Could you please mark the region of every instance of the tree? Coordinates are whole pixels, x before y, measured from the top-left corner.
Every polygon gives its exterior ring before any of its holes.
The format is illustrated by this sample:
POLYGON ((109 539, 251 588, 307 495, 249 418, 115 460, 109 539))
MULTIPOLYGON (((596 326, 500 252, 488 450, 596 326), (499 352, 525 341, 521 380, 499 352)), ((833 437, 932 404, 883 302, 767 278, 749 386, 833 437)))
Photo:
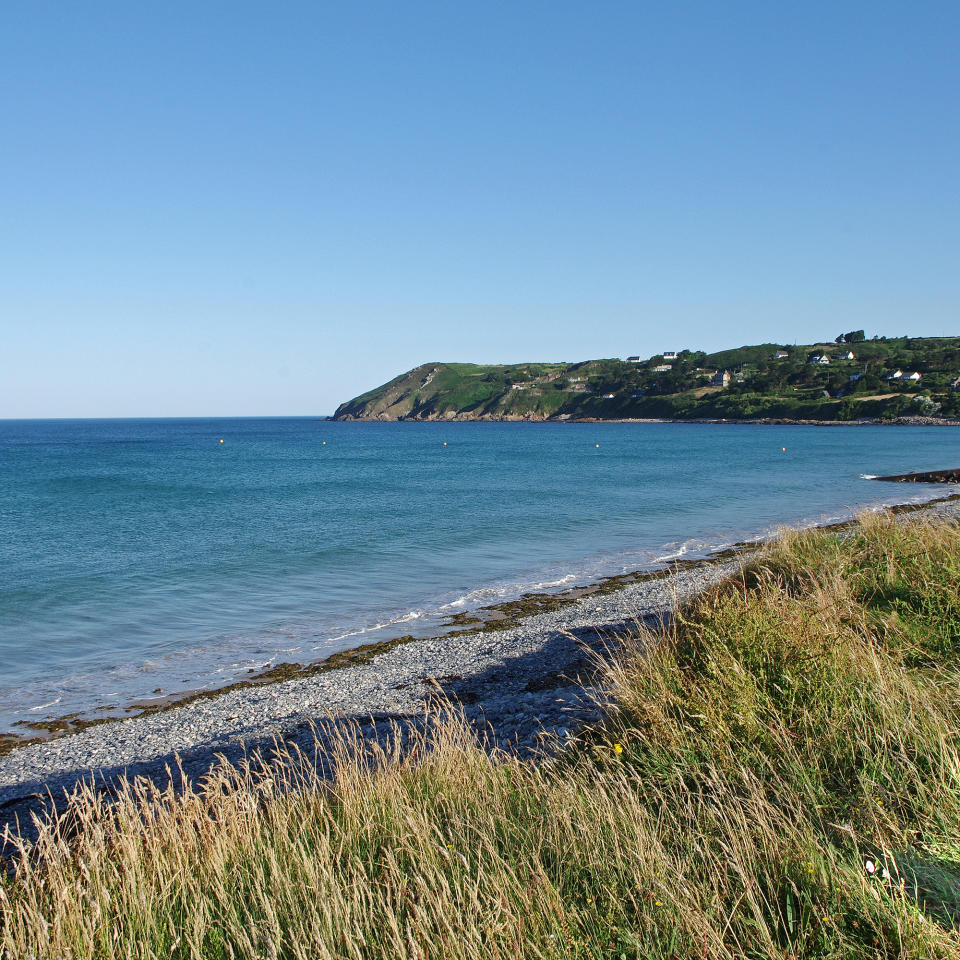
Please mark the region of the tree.
POLYGON ((912 411, 924 416, 935 416, 940 413, 941 408, 941 404, 924 395, 919 395, 912 399, 910 406, 912 411))
POLYGON ((837 410, 836 419, 845 421, 857 419, 859 412, 859 407, 858 402, 850 398, 847 398, 842 401, 837 410))
MULTIPOLYGON (((842 336, 843 343, 856 343, 865 341, 865 331, 861 329, 862 330, 852 331, 847 333, 842 336)), ((840 342, 839 337, 837 342, 840 342)))

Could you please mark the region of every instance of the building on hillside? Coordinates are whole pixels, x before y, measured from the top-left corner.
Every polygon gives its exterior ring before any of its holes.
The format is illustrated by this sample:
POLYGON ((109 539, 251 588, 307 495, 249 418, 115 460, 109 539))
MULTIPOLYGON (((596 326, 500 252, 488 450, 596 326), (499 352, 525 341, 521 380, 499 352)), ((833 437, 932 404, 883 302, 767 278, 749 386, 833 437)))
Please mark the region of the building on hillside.
POLYGON ((912 381, 916 382, 922 379, 922 374, 918 372, 914 371, 904 375, 903 379, 912 381))
POLYGON ((808 358, 808 363, 814 365, 830 365, 830 357, 825 354, 813 354, 808 358))
POLYGON ((848 351, 840 355, 839 359, 851 361, 855 359, 855 355, 852 351, 848 351))
POLYGON ((661 373, 666 372, 672 370, 672 364, 661 364, 651 368, 653 372, 661 373))
POLYGON ((638 356, 630 356, 626 358, 626 362, 631 363, 640 363, 642 359, 638 356))
POLYGON ((674 360, 678 359, 678 353, 674 351, 665 351, 662 355, 665 360, 674 360))
POLYGON ((614 399, 616 394, 612 393, 607 393, 602 395, 603 400, 604 399, 614 399))
POLYGON ((712 377, 711 386, 728 387, 731 381, 731 374, 727 369, 722 371, 719 371, 712 377))
POLYGON ((922 374, 916 371, 905 373, 901 369, 896 369, 887 374, 885 379, 893 381, 903 381, 907 380, 916 382, 922 379, 922 374))
POLYGON ((950 386, 953 391, 960 392, 960 376, 952 380, 950 386))
POLYGON ((854 383, 858 381, 862 378, 863 374, 862 372, 858 372, 850 375, 848 379, 849 381, 854 383))
POLYGON ((790 357, 789 352, 785 350, 778 350, 775 354, 773 358, 778 360, 787 359, 790 357))

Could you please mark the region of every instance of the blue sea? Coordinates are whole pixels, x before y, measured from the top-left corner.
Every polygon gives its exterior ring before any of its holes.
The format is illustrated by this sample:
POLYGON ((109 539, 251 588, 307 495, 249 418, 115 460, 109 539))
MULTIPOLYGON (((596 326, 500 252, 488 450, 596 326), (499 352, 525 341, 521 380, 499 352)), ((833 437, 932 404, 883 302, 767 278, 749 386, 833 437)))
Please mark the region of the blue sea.
POLYGON ((0 729, 78 711, 100 716, 144 698, 221 685, 277 662, 312 661, 346 647, 408 633, 429 634, 451 614, 533 591, 557 590, 601 577, 701 555, 735 541, 765 536, 779 525, 839 520, 859 507, 943 496, 946 488, 878 484, 863 476, 950 467, 960 464, 960 432, 945 428, 757 426, 680 424, 344 423, 297 417, 292 419, 0 421, 0 729))

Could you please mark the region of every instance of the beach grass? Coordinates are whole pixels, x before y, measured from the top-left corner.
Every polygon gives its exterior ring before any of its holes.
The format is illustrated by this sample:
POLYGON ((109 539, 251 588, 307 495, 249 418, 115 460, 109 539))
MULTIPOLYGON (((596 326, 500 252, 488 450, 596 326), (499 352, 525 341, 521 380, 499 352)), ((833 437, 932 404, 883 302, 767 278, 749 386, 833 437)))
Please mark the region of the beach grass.
POLYGON ((960 527, 954 521, 868 514, 847 531, 784 531, 735 577, 691 602, 656 637, 638 628, 603 666, 608 681, 605 720, 562 751, 537 763, 522 762, 482 744, 454 708, 440 705, 421 735, 376 745, 347 728, 327 742, 329 778, 289 746, 272 762, 220 768, 203 781, 164 792, 133 782, 112 800, 81 789, 66 809, 40 825, 39 837, 0 887, 0 948, 11 958, 592 958, 957 957, 960 950, 960 527))

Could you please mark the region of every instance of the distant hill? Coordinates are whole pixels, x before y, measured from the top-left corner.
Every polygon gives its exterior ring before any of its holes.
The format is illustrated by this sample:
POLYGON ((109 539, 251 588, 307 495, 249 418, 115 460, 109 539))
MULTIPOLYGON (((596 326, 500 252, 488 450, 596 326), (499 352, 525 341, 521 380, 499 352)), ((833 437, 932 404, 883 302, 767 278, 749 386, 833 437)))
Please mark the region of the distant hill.
POLYGON ((679 418, 847 420, 907 416, 960 417, 960 338, 866 338, 856 330, 840 341, 803 345, 761 344, 711 353, 686 350, 644 358, 591 360, 574 363, 533 363, 498 365, 435 362, 424 364, 340 406, 333 417, 338 420, 557 420, 679 418))

